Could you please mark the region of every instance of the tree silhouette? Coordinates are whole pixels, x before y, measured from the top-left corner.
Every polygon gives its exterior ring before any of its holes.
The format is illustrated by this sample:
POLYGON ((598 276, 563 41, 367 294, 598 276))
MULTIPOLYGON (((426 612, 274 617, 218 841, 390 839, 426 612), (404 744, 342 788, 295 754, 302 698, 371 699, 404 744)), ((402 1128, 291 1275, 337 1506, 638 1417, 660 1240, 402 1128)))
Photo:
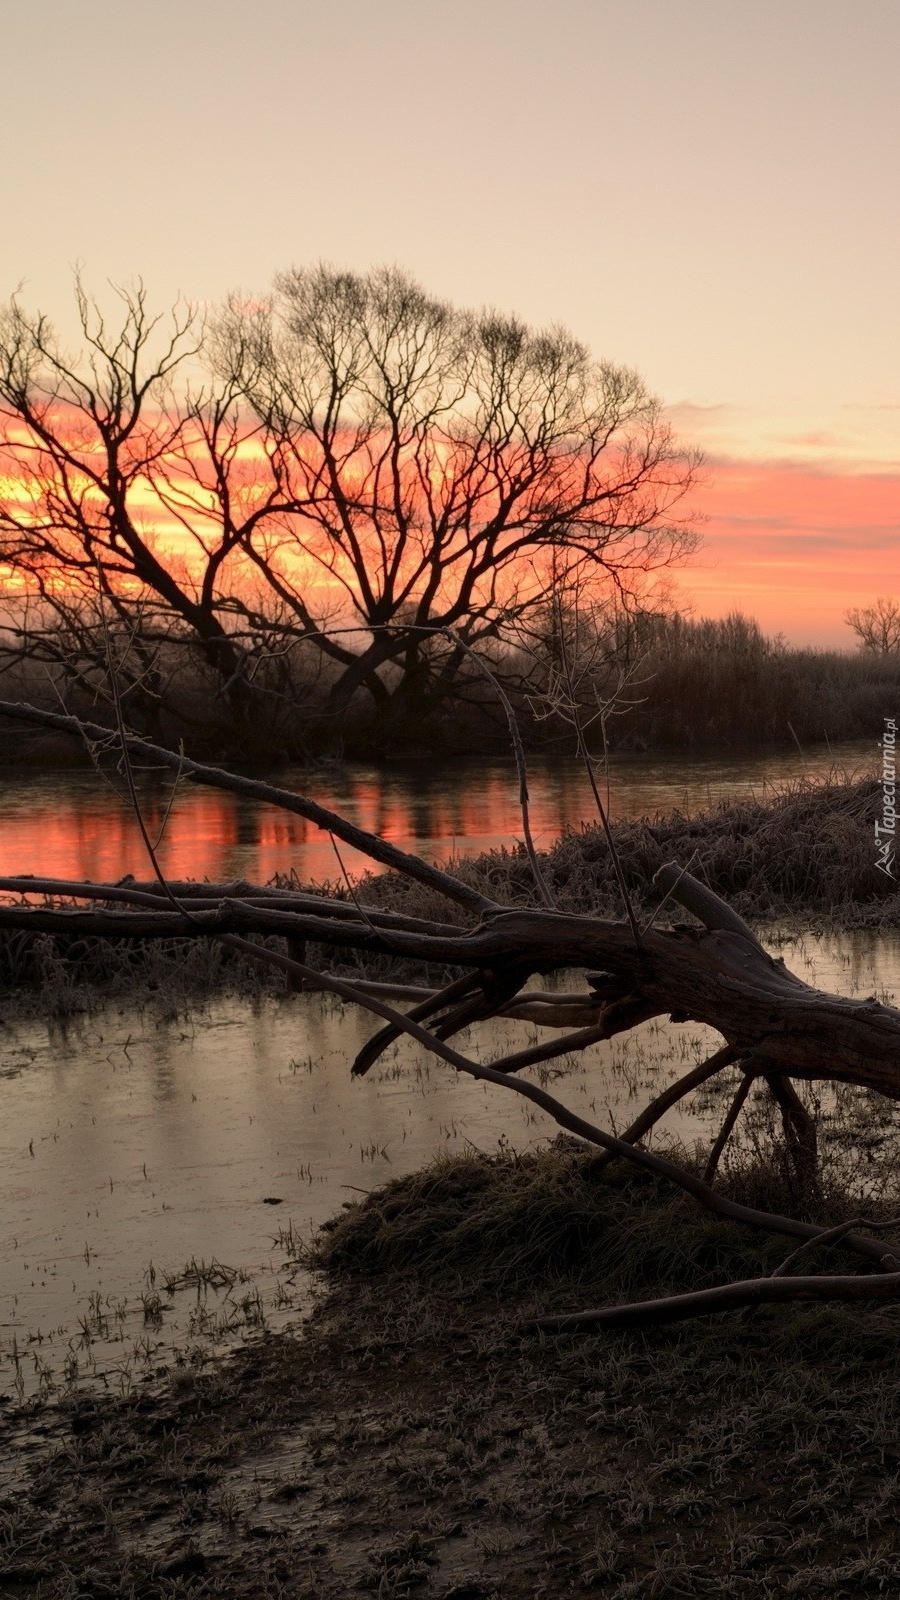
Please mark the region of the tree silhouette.
POLYGON ((878 597, 872 606, 861 608, 850 608, 845 614, 845 621, 857 635, 862 649, 877 654, 888 654, 900 650, 900 602, 888 597, 878 597))
POLYGON ((564 329, 535 332, 511 317, 461 311, 435 300, 395 268, 359 276, 322 267, 283 274, 266 301, 233 300, 206 320, 179 306, 165 320, 150 316, 143 287, 118 292, 118 320, 112 324, 77 284, 83 351, 69 357, 46 320, 12 299, 0 321, 0 553, 20 607, 14 625, 20 649, 97 688, 113 643, 125 702, 153 732, 177 645, 210 677, 239 746, 270 743, 274 716, 297 720, 296 655, 330 685, 312 735, 326 744, 362 695, 377 739, 387 746, 465 691, 474 674, 466 646, 502 644, 553 595, 561 569, 587 594, 614 594, 627 606, 651 574, 691 552, 697 539, 687 497, 696 477, 697 457, 681 448, 636 373, 592 358, 564 329))

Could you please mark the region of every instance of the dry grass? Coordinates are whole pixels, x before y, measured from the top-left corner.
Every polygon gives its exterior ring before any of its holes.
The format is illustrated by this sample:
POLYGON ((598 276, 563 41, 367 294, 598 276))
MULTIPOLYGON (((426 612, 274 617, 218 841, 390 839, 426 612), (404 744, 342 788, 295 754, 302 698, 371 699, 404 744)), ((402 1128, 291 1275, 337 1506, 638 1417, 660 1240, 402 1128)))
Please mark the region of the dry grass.
MULTIPOLYGON (((836 779, 824 785, 798 784, 769 801, 735 801, 692 816, 679 814, 614 824, 615 839, 629 889, 642 916, 650 917, 660 902, 651 880, 658 867, 673 859, 688 867, 757 927, 777 923, 796 929, 896 928, 900 919, 900 900, 892 880, 875 870, 873 828, 881 798, 876 782, 836 779)), ((171 1014, 179 1014, 216 993, 282 989, 284 979, 208 941, 135 941, 113 944, 98 938, 70 940, 14 933, 0 939, 0 993, 18 1013, 66 1015, 113 998, 159 1005, 171 1014)), ((561 910, 618 918, 622 911, 608 849, 599 825, 566 834, 542 858, 544 873, 561 910)), ((523 848, 515 847, 452 863, 458 875, 507 905, 537 903, 532 872, 523 848)), ((463 914, 435 894, 393 873, 366 878, 358 892, 364 900, 414 915, 458 922, 463 914)), ((341 952, 335 970, 422 980, 422 967, 384 957, 356 958, 341 952)), ((306 960, 321 968, 336 961, 331 952, 310 945, 306 960)))
MULTIPOLYGON (((675 812, 655 819, 617 821, 612 828, 629 891, 642 918, 653 916, 661 900, 651 881, 659 867, 673 860, 692 871, 758 929, 775 924, 793 930, 894 929, 900 922, 900 900, 895 883, 875 868, 873 833, 881 792, 875 781, 836 777, 821 785, 798 783, 767 800, 731 801, 692 816, 675 812)), ((591 824, 566 834, 539 859, 559 910, 620 920, 623 910, 608 848, 599 824, 591 824)), ((455 861, 454 869, 461 878, 508 905, 537 903, 533 874, 522 846, 455 861)), ((460 916, 435 895, 392 873, 366 879, 358 893, 373 903, 414 915, 454 920, 460 916)), ((682 921, 686 914, 670 904, 661 923, 682 921)), ((379 961, 378 976, 397 968, 379 961)))
POLYGON ((765 637, 750 619, 732 617, 718 620, 673 618, 649 645, 641 672, 640 702, 616 726, 615 734, 630 748, 745 747, 759 742, 801 739, 804 743, 870 737, 900 701, 900 655, 796 648, 765 637))

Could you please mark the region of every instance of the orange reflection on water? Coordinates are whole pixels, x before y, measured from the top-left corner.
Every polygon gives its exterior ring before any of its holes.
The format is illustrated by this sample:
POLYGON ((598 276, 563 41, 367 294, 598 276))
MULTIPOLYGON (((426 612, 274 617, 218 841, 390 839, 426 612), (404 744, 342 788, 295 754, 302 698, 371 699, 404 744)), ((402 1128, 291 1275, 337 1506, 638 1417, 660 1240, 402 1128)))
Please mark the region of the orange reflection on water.
MULTIPOLYGON (((305 793, 364 828, 432 861, 507 847, 523 837, 517 777, 512 763, 497 762, 448 766, 350 767, 326 774, 286 770, 274 779, 283 787, 305 793)), ((135 819, 125 799, 89 772, 0 776, 0 876, 30 872, 44 876, 113 881, 127 873, 146 879, 151 870, 135 819)), ((158 851, 164 870, 172 879, 266 882, 276 874, 294 874, 300 882, 341 881, 342 869, 329 836, 305 819, 238 796, 184 784, 175 797, 158 851)), ((612 816, 650 816, 676 808, 698 810, 729 796, 764 792, 766 785, 827 773, 834 761, 850 769, 872 767, 876 750, 874 740, 806 754, 803 760, 792 750, 734 756, 614 758, 609 799, 612 816)), ((566 829, 597 820, 585 774, 574 762, 535 764, 529 775, 532 829, 538 844, 547 846, 566 829)), ((141 809, 151 837, 158 836, 167 815, 169 786, 141 780, 141 809)), ((354 880, 371 868, 368 859, 350 846, 339 844, 341 863, 354 880)))
MULTIPOLYGON (((315 784, 315 798, 371 832, 432 859, 498 847, 522 832, 515 773, 503 765, 492 771, 463 768, 441 774, 381 773, 367 769, 315 784)), ((370 867, 365 855, 339 841, 340 861, 328 834, 306 819, 230 794, 186 786, 176 797, 157 848, 161 864, 169 877, 266 882, 277 873, 296 875, 302 881, 340 880, 344 868, 356 880, 370 867)), ((124 798, 81 773, 7 779, 0 785, 0 875, 28 872, 75 879, 114 880, 129 872, 145 878, 151 871, 136 821, 124 798)), ((586 813, 578 783, 567 785, 548 773, 535 796, 534 831, 548 840, 586 813)), ((152 839, 162 831, 169 795, 163 786, 141 785, 141 812, 152 839)), ((290 780, 283 773, 278 781, 287 788, 290 780)))

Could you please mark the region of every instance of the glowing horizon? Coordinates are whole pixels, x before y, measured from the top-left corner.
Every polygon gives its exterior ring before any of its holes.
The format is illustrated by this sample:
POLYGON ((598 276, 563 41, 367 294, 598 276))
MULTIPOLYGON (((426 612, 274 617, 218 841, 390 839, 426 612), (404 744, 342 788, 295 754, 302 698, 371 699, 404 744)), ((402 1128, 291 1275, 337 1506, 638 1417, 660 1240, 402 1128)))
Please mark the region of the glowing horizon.
MULTIPOLYGON (((704 465, 704 481, 692 498, 704 521, 701 550, 684 563, 664 570, 674 581, 677 605, 697 616, 721 617, 736 609, 757 620, 766 634, 783 634, 789 643, 853 649, 856 643, 843 618, 848 607, 870 605, 877 595, 900 595, 900 467, 887 456, 868 460, 846 448, 837 459, 831 452, 837 436, 816 434, 802 457, 767 457, 763 448, 746 454, 718 454, 717 445, 735 443, 722 437, 719 414, 727 408, 710 408, 716 416, 704 465)), ((189 536, 146 483, 137 497, 141 518, 160 552, 183 556, 189 536)), ((19 575, 0 568, 0 583, 7 594, 27 587, 19 575)), ((28 495, 16 496, 16 477, 6 472, 5 490, 26 504, 28 495)), ((671 408, 683 431, 692 407, 671 408)), ((252 440, 247 440, 247 461, 260 453, 252 440)), ((320 576, 311 588, 328 589, 320 576)), ((197 511, 203 505, 194 484, 197 511)))
POLYGON ((699 614, 719 617, 736 608, 755 618, 768 635, 784 634, 791 644, 854 649, 857 641, 843 619, 847 608, 870 605, 878 595, 900 596, 900 451, 896 431, 900 408, 889 406, 822 408, 813 418, 801 408, 769 409, 683 403, 667 408, 675 427, 705 450, 705 483, 696 500, 706 519, 703 548, 697 557, 677 574, 679 590, 699 614))
MULTIPOLYGON (((692 559, 661 570, 672 579, 677 607, 697 616, 720 617, 737 610, 756 620, 767 635, 783 635, 790 644, 855 649, 855 637, 843 619, 848 608, 869 606, 879 595, 900 596, 900 460, 896 430, 900 407, 890 404, 823 407, 813 420, 804 408, 768 409, 683 401, 665 410, 683 447, 705 449, 704 475, 690 499, 704 520, 702 549, 692 559)), ((174 470, 165 500, 150 476, 136 477, 129 495, 135 522, 174 572, 190 569, 192 548, 201 562, 206 528, 216 544, 216 498, 209 480, 201 433, 178 427, 176 417, 172 433, 174 470)), ((104 502, 88 471, 100 445, 73 410, 72 455, 64 484, 43 445, 10 413, 0 445, 0 494, 28 520, 31 507, 39 524, 43 497, 73 494, 103 524, 104 502)), ((257 423, 248 417, 240 427, 232 483, 248 506, 265 499, 272 486, 257 423)), ((303 571, 303 586, 334 620, 341 620, 329 600, 329 579, 315 555, 315 531, 307 555, 294 538, 276 530, 266 538, 272 549, 283 543, 293 583, 303 571)), ((435 438, 428 448, 429 479, 439 498, 448 470, 448 442, 435 438)), ((364 447, 358 452, 351 446, 343 470, 363 479, 372 469, 364 447)), ((302 440, 295 453, 301 476, 316 484, 315 464, 302 440)), ((0 563, 0 590, 23 593, 28 584, 0 563)), ((253 566, 237 549, 227 560, 246 587, 253 566)), ((152 436, 160 418, 148 414, 141 429, 152 436)), ((136 461, 143 445, 135 436, 136 461)))

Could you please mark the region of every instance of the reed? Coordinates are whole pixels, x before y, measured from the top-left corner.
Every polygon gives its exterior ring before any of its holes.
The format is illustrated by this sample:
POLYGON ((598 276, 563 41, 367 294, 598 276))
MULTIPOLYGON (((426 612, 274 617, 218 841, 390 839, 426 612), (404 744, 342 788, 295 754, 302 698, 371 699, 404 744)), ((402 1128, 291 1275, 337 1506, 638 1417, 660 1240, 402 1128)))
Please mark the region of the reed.
MULTIPOLYGON (((612 749, 744 749, 758 745, 867 738, 900 703, 900 652, 847 651, 799 647, 765 635, 754 620, 737 613, 723 619, 648 614, 624 621, 603 611, 579 625, 579 657, 573 664, 586 715, 596 710, 597 700, 618 702, 606 729, 612 749)), ((398 709, 384 726, 373 719, 371 702, 360 692, 332 722, 325 713, 334 679, 326 667, 313 671, 304 651, 273 646, 272 659, 259 670, 253 749, 248 748, 211 676, 185 647, 169 642, 160 648, 159 682, 154 697, 141 696, 139 685, 124 692, 124 714, 136 731, 195 756, 271 766, 323 756, 382 758, 404 753, 450 755, 508 751, 507 721, 494 689, 473 660, 445 699, 436 695, 404 720, 398 709)), ((523 642, 501 641, 489 648, 490 669, 512 700, 531 749, 568 747, 572 740, 565 719, 551 709, 555 653, 552 634, 523 642)), ((74 713, 115 724, 104 667, 75 678, 61 643, 52 663, 16 657, 0 628, 0 665, 9 696, 54 710, 63 699, 74 713)), ((0 765, 70 765, 88 760, 73 742, 45 732, 16 727, 5 732, 0 765)))

